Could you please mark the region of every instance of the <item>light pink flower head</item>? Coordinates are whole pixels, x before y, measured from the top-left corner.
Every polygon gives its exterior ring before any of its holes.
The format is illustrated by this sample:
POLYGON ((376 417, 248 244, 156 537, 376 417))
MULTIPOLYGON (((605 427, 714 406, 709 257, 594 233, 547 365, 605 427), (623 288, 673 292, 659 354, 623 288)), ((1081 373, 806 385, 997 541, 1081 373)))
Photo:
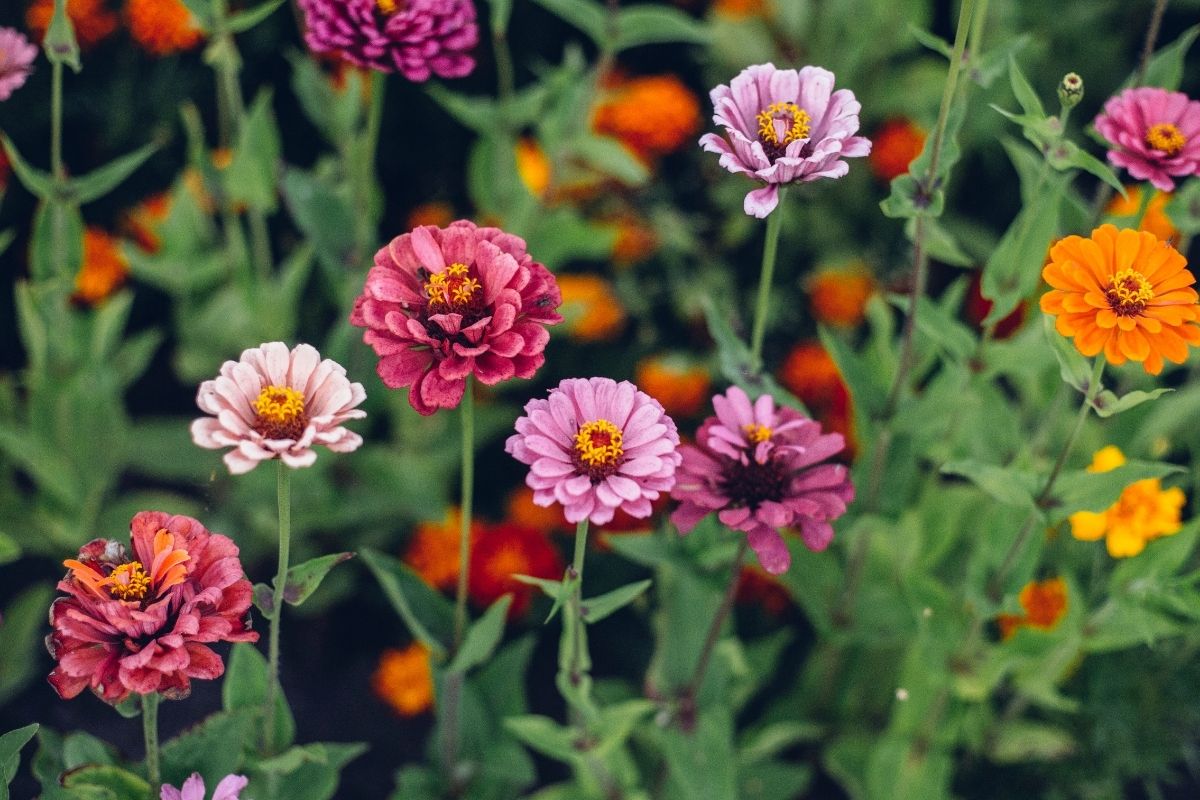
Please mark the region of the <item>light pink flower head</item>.
POLYGON ((777 407, 770 395, 763 394, 752 404, 746 392, 733 386, 726 393, 712 398, 716 416, 706 419, 697 433, 696 444, 682 447, 683 460, 672 498, 681 502, 671 519, 683 534, 690 532, 706 515, 717 511, 719 520, 731 529, 744 531, 763 568, 774 575, 788 570, 791 558, 779 529, 798 526, 805 545, 812 551, 824 550, 834 536, 830 521, 842 515, 855 494, 844 465, 824 462, 845 448, 841 433, 823 434, 820 424, 787 407, 777 407))
POLYGON ((516 420, 516 433, 506 441, 506 451, 531 468, 525 481, 534 491, 534 503, 545 508, 560 502, 568 522, 577 523, 586 518, 598 526, 611 521, 617 508, 636 518, 647 518, 652 512, 652 502, 672 487, 680 460, 678 430, 660 403, 627 381, 619 383, 607 378, 565 379, 543 399, 533 399, 525 405, 525 415, 516 420))
POLYGON ((322 360, 316 348, 303 343, 290 350, 280 341, 245 350, 238 361, 225 361, 217 378, 201 383, 196 400, 201 410, 213 416, 194 419, 191 428, 194 443, 208 449, 232 448, 223 458, 232 474, 246 474, 262 461, 278 457, 290 468, 309 467, 317 460, 313 446, 322 445, 335 452, 350 452, 362 445, 362 437, 342 426, 348 420, 366 417, 366 412, 356 407, 366 398, 362 384, 348 381, 344 367, 329 359, 322 360))
POLYGON ((0 27, 0 101, 6 100, 25 83, 32 70, 32 66, 39 49, 20 32, 12 28, 0 27))
POLYGON ((66 596, 56 599, 50 610, 51 633, 46 640, 47 648, 58 663, 48 679, 62 699, 74 698, 86 687, 107 702, 117 704, 133 693, 144 695, 156 692, 173 699, 189 695, 191 679, 215 679, 224 673, 223 661, 209 646, 218 642, 255 642, 259 635, 248 628, 252 589, 244 575, 237 546, 226 536, 211 533, 195 519, 158 512, 139 512, 131 522, 132 555, 116 540, 96 539, 81 548, 77 558, 64 561, 68 573, 57 585, 66 596))
POLYGON ((563 321, 556 311, 562 301, 557 283, 546 267, 531 258, 522 239, 495 228, 482 228, 462 219, 445 228, 424 225, 394 239, 378 252, 351 316, 352 324, 366 328, 362 339, 381 357, 376 370, 385 385, 393 388, 410 387, 409 402, 420 414, 430 415, 440 408, 455 408, 462 399, 467 378, 472 375, 488 386, 516 377, 530 379, 542 365, 549 334, 546 327, 563 321))
POLYGON ((1173 177, 1185 177, 1200 173, 1200 101, 1191 100, 1185 94, 1154 87, 1130 88, 1107 101, 1103 111, 1095 121, 1096 130, 1114 146, 1106 153, 1110 163, 1128 170, 1135 179, 1148 180, 1158 189, 1166 192, 1173 191, 1175 184, 1173 177))
POLYGON ((708 133, 699 140, 706 151, 720 154, 720 165, 731 172, 749 176, 767 185, 747 194, 744 204, 745 213, 763 219, 777 207, 779 185, 843 177, 850 167, 842 158, 866 156, 872 147, 868 138, 853 135, 858 131, 860 105, 850 89, 833 90, 834 74, 820 67, 806 66, 799 70, 779 70, 771 63, 747 67, 727 85, 720 85, 711 91, 715 124, 725 127, 726 137, 708 133))
MULTIPOLYGON (((199 773, 193 773, 178 789, 168 785, 162 785, 160 795, 160 800, 205 800, 205 784, 199 773)), ((211 800, 239 800, 240 793, 247 785, 249 781, 246 777, 232 774, 222 779, 217 786, 211 800)))

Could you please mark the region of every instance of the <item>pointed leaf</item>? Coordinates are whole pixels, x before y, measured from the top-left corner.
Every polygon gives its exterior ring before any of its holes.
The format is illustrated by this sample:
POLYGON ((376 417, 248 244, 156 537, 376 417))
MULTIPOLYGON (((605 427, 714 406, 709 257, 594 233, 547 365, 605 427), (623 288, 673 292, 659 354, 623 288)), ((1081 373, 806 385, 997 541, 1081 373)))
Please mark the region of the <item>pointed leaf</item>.
MULTIPOLYGON (((249 643, 236 643, 232 648, 222 686, 222 702, 224 710, 231 712, 254 710, 261 712, 266 703, 267 685, 267 662, 264 656, 249 643)), ((281 690, 276 695, 276 708, 274 716, 274 730, 271 737, 271 747, 277 751, 289 746, 295 739, 295 722, 289 705, 281 690)))
POLYGON ((283 596, 286 603, 298 607, 315 592, 328 573, 337 565, 354 558, 355 552, 343 552, 315 558, 289 569, 283 596))
POLYGON ((592 0, 534 0, 537 4, 585 33, 595 43, 602 44, 608 26, 605 8, 592 0))
POLYGON ((405 622, 413 636, 424 644, 437 659, 445 658, 446 644, 452 640, 454 610, 444 597, 437 593, 406 565, 393 558, 366 547, 360 552, 360 556, 376 578, 393 607, 405 622))
POLYGON ((80 204, 87 203, 107 195, 135 171, 159 149, 159 143, 151 142, 85 175, 69 180, 68 185, 73 201, 80 204))
POLYGON ((1173 91, 1179 88, 1183 80, 1185 56, 1200 34, 1200 25, 1194 25, 1183 33, 1171 44, 1159 50, 1153 55, 1148 63, 1142 85, 1161 87, 1173 91))
POLYGON ((487 610, 467 631, 461 646, 448 667, 451 672, 464 673, 489 659, 503 637, 508 610, 512 600, 511 595, 505 595, 490 606, 487 610))
POLYGON ((1036 508, 1031 487, 1033 480, 1031 475, 1009 468, 973 461, 963 461, 946 463, 941 469, 942 474, 957 475, 966 478, 991 497, 1004 504, 1032 510, 1036 508))
POLYGON ((586 623, 593 624, 609 616, 638 598, 652 585, 652 580, 646 579, 623 586, 594 598, 583 600, 581 612, 586 623))
POLYGON ((1025 114, 1038 118, 1042 118, 1046 116, 1044 108, 1036 92, 1018 66, 1015 58, 1010 57, 1009 65, 1010 81, 1013 92, 1025 114))
POLYGON ((1104 390, 1090 402, 1099 417, 1106 418, 1128 410, 1175 390, 1170 388, 1159 388, 1148 392, 1137 390, 1129 392, 1119 398, 1111 390, 1104 390))
POLYGON ((646 4, 623 9, 618 13, 615 50, 620 51, 643 45, 678 42, 696 44, 705 44, 711 39, 707 27, 681 10, 666 6, 646 4))
POLYGON ((0 789, 3 793, 0 798, 8 798, 8 785, 15 776, 19 766, 21 749, 29 742, 38 731, 39 725, 35 723, 0 735, 0 789))
POLYGON ((5 134, 0 134, 0 141, 14 172, 21 183, 28 191, 43 200, 50 201, 58 198, 59 194, 54 178, 47 172, 36 169, 27 162, 20 153, 13 142, 5 134))
POLYGON ((253 8, 238 12, 230 16, 226 22, 228 29, 233 33, 242 33, 256 26, 268 17, 283 4, 286 0, 269 0, 253 8))

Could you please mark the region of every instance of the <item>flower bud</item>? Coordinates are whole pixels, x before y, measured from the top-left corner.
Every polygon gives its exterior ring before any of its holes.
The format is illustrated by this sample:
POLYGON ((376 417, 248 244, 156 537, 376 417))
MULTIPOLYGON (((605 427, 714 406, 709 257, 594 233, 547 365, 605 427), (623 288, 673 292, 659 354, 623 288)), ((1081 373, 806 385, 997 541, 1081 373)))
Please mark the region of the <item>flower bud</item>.
POLYGON ((1071 108, 1078 104, 1082 99, 1084 92, 1084 86, 1082 78, 1076 73, 1072 72, 1065 75, 1062 79, 1058 87, 1057 92, 1061 103, 1064 108, 1071 108))

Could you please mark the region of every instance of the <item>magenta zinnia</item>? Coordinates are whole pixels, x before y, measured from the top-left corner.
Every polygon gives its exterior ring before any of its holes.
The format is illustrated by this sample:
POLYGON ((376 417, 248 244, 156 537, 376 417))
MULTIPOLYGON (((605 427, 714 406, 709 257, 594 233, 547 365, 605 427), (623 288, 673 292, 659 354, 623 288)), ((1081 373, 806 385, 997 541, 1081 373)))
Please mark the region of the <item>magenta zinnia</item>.
POLYGON ((689 533, 704 517, 716 511, 722 524, 745 533, 763 568, 773 574, 783 573, 790 565, 791 557, 779 530, 798 526, 805 545, 816 552, 824 549, 834 536, 830 521, 842 515, 855 494, 845 466, 825 461, 845 448, 842 434, 823 432, 819 424, 790 408, 776 406, 770 395, 762 395, 752 404, 746 392, 735 386, 712 399, 716 415, 705 420, 697 433, 696 444, 683 446, 681 472, 671 496, 682 503, 671 518, 682 533, 689 533))
POLYGON ((25 83, 32 69, 32 65, 37 55, 38 49, 25 36, 15 29, 0 27, 0 101, 6 100, 25 83))
POLYGON ((482 228, 462 219, 446 228, 425 225, 398 237, 377 253, 361 296, 357 299, 350 322, 366 329, 362 339, 379 355, 378 372, 385 385, 393 388, 410 387, 409 400, 414 409, 426 415, 459 405, 470 375, 491 386, 514 377, 531 378, 544 361, 543 351, 550 337, 546 327, 563 321, 556 310, 562 302, 558 284, 546 267, 530 258, 523 240, 495 228, 482 228))
POLYGON ((472 71, 476 62, 469 53, 479 42, 475 8, 470 0, 298 0, 305 15, 305 40, 314 52, 337 54, 358 66, 387 73, 398 71, 411 81, 422 82, 434 75, 446 78, 464 77, 472 71))
POLYGON ((96 539, 81 548, 77 558, 64 561, 69 571, 57 586, 65 595, 51 604, 50 623, 54 629, 45 642, 58 664, 48 679, 62 699, 74 698, 86 687, 106 702, 119 703, 132 693, 181 698, 189 693, 191 679, 215 679, 225 672, 222 660, 209 646, 219 642, 254 642, 259 636, 248 628, 252 589, 242 570, 237 546, 226 536, 211 533, 195 519, 158 512, 139 512, 131 522, 132 553, 116 540, 96 539))
POLYGON ((345 421, 365 417, 366 412, 356 407, 366 398, 362 384, 348 381, 344 367, 329 359, 321 360, 318 350, 304 343, 289 351, 283 342, 273 342, 243 351, 239 361, 225 361, 217 378, 202 383, 196 396, 199 408, 212 416, 196 419, 190 427, 195 444, 208 449, 232 448, 223 458, 232 474, 248 473, 262 461, 279 457, 289 468, 309 467, 316 461, 315 445, 322 445, 335 452, 350 452, 362 445, 362 437, 342 426, 345 421))
POLYGON ((1169 192, 1175 189, 1174 177, 1185 177, 1200 173, 1200 101, 1192 100, 1185 94, 1154 87, 1130 88, 1107 101, 1102 112, 1095 121, 1096 130, 1113 145, 1106 155, 1112 164, 1127 169, 1132 176, 1140 180, 1148 180, 1158 189, 1169 192))
POLYGON ((845 89, 833 91, 834 74, 820 67, 806 66, 799 70, 780 70, 770 63, 748 67, 727 85, 719 85, 709 93, 714 107, 713 122, 725 128, 726 137, 708 133, 699 140, 706 151, 720 154, 720 165, 734 174, 744 174, 767 185, 746 195, 744 212, 761 219, 776 209, 780 185, 844 176, 850 167, 842 158, 866 156, 872 147, 868 138, 853 135, 858 131, 860 105, 852 91, 845 89))
POLYGON ((533 399, 525 405, 525 415, 516 420, 516 434, 508 438, 505 451, 531 467, 525 483, 534 490, 533 503, 543 507, 562 504, 567 521, 575 524, 586 518, 598 526, 610 522, 618 508, 636 518, 647 518, 652 512, 652 502, 671 489, 680 459, 678 429, 659 403, 627 381, 619 383, 607 378, 565 379, 543 399, 533 399))
MULTIPOLYGON (((202 776, 198 773, 194 773, 178 788, 163 784, 160 791, 160 800, 205 800, 205 793, 206 789, 202 776)), ((249 780, 245 776, 231 774, 222 779, 214 790, 211 800, 239 800, 241 791, 248 785, 249 780)))

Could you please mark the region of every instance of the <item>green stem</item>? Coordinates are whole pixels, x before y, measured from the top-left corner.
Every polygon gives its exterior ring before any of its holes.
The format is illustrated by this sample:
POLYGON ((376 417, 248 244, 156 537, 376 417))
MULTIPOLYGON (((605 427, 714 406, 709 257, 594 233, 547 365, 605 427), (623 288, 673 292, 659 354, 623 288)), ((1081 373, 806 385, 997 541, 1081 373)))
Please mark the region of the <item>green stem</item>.
POLYGON ((151 791, 151 800, 157 800, 161 786, 158 729, 158 712, 160 696, 156 693, 141 696, 146 769, 151 791))
POLYGON ((938 120, 935 128, 931 161, 927 176, 930 181, 936 180, 938 163, 940 159, 948 116, 954 97, 962 67, 962 63, 975 6, 976 0, 963 0, 960 9, 960 15, 954 44, 940 106, 938 120))
POLYGON ((462 435, 461 500, 461 510, 459 552, 459 571, 456 592, 454 623, 454 645, 456 651, 461 643, 465 630, 467 618, 467 595, 469 576, 470 535, 473 509, 474 463, 474 405, 472 380, 468 376, 460 410, 462 435))
POLYGON ((730 574, 721 604, 712 620, 703 646, 692 675, 681 694, 687 701, 694 701, 695 696, 701 689, 706 672, 716 645, 719 640, 724 625, 732 609, 748 546, 748 538, 743 536, 734 560, 731 565, 730 574))
POLYGON ((353 179, 354 200, 358 227, 356 261, 364 261, 375 246, 377 233, 374 229, 371 211, 371 204, 374 185, 376 158, 383 114, 386 85, 386 74, 373 70, 369 89, 370 100, 361 149, 352 148, 348 151, 349 157, 353 159, 350 168, 353 179))
POLYGON ((1140 230, 1144 221, 1149 206, 1158 191, 1152 184, 1146 184, 1141 188, 1139 205, 1132 222, 1132 228, 1135 230, 1140 230))
POLYGON ((274 747, 274 734, 276 699, 279 692, 280 633, 289 564, 291 529, 291 469, 279 460, 277 475, 277 498, 279 525, 278 563, 273 592, 270 619, 268 663, 268 678, 266 692, 264 718, 264 752, 271 753, 274 747))
POLYGON ((769 313, 769 303, 780 234, 782 228, 783 210, 787 187, 780 187, 778 205, 768 219, 761 269, 760 280, 751 340, 751 363, 754 370, 762 372, 762 350, 769 313))
POLYGON ((1156 0, 1147 28, 1138 67, 1134 79, 1133 86, 1140 86, 1144 78, 1151 57, 1160 31, 1162 22, 1169 0, 1156 0))
POLYGON ((511 52, 505 31, 495 31, 493 37, 497 74, 497 84, 498 96, 502 105, 506 105, 511 99, 515 92, 515 72, 511 52))
POLYGON ((63 64, 59 61, 53 61, 52 67, 51 124, 51 162, 53 178, 61 180, 65 177, 65 169, 63 159, 62 148, 63 106, 63 64))
MULTIPOLYGON (((582 601, 582 585, 584 565, 590 520, 586 517, 577 524, 573 560, 566 579, 571 582, 570 591, 569 609, 574 618, 573 633, 571 637, 567 680, 571 686, 576 687, 582 684, 588 667, 585 663, 584 653, 586 632, 582 601)), ((573 708, 577 715, 576 724, 584 724, 579 718, 586 717, 589 709, 585 707, 573 708)), ((570 696, 565 698, 570 702, 570 696)))

